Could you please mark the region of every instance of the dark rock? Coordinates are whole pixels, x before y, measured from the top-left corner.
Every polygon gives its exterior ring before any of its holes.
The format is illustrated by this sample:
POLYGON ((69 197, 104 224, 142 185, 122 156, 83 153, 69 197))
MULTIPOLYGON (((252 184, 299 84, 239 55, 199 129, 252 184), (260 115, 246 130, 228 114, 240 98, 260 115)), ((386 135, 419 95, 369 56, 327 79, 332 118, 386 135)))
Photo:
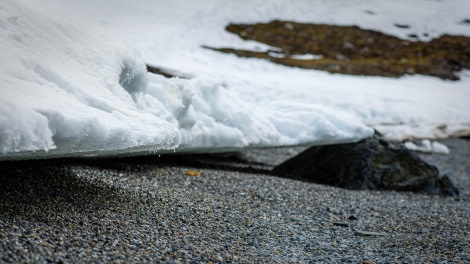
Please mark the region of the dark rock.
POLYGON ((373 137, 356 143, 312 147, 274 168, 271 174, 285 176, 308 181, 350 189, 388 190, 422 192, 433 195, 458 196, 458 190, 446 175, 441 176, 437 168, 421 160, 415 153, 408 149, 400 142, 392 142, 385 139, 377 131, 373 137))
POLYGON ((189 74, 183 73, 178 71, 161 67, 150 65, 147 64, 146 66, 148 72, 156 74, 161 75, 167 78, 174 78, 191 79, 194 77, 189 74))
POLYGON ((354 235, 359 236, 386 236, 389 234, 380 232, 364 231, 356 231, 355 230, 354 235))
POLYGON ((394 23, 395 27, 403 29, 408 29, 411 27, 409 25, 403 24, 395 24, 394 23))
POLYGON ((344 227, 348 227, 349 226, 348 223, 342 222, 333 222, 333 225, 338 226, 344 227))

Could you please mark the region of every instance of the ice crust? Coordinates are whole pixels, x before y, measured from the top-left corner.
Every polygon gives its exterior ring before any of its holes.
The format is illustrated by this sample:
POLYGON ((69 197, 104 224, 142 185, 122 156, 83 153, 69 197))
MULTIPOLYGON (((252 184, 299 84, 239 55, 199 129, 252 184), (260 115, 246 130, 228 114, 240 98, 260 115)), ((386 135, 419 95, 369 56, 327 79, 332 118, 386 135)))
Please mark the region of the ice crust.
POLYGON ((0 63, 0 108, 1 112, 0 125, 0 148, 3 156, 14 155, 38 155, 66 155, 72 153, 120 150, 144 145, 157 148, 173 148, 177 146, 180 138, 178 130, 172 125, 158 117, 142 110, 138 99, 145 93, 147 82, 146 66, 137 51, 126 42, 91 23, 59 8, 32 1, 2 1, 0 13, 0 55, 2 59, 0 63), (33 154, 29 151, 40 151, 33 154))
POLYGON ((314 145, 353 142, 371 135, 373 127, 389 138, 398 140, 427 139, 470 134, 470 70, 462 71, 460 81, 453 82, 417 75, 398 79, 379 77, 349 76, 287 67, 256 59, 241 58, 204 49, 202 45, 263 50, 277 49, 252 41, 245 41, 223 30, 228 23, 254 23, 280 19, 300 22, 358 26, 379 31, 413 41, 408 35, 414 34, 424 41, 445 34, 470 36, 470 26, 462 21, 469 18, 470 0, 433 1, 423 0, 370 1, 366 0, 309 1, 215 0, 188 1, 138 0, 134 1, 114 0, 0 0, 0 159, 16 159, 73 156, 106 156, 174 152, 208 152, 291 145, 314 145), (172 69, 194 76, 191 80, 163 78, 146 72, 145 63, 172 69), (396 24, 409 26, 400 29, 396 24))
POLYGON ((314 104, 302 104, 287 100, 274 100, 267 105, 244 99, 237 87, 241 85, 251 86, 235 78, 219 78, 212 76, 197 77, 191 80, 169 79, 147 73, 145 64, 137 51, 127 41, 98 25, 61 8, 39 2, 22 0, 18 1, 2 0, 0 11, 0 95, 0 159, 14 159, 69 156, 100 156, 140 154, 174 151, 219 151, 252 147, 267 147, 306 144, 327 144, 357 141, 372 134, 372 130, 354 116, 340 110, 314 104))

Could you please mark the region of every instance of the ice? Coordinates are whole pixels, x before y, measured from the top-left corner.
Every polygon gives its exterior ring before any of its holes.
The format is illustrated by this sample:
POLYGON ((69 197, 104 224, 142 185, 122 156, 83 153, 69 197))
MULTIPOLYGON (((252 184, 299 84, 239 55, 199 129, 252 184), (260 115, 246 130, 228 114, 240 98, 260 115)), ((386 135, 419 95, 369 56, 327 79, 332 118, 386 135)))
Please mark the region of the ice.
MULTIPOLYGON (((344 112, 317 105, 302 105, 292 102, 275 101, 265 104, 258 104, 242 99, 240 95, 233 91, 233 86, 240 85, 238 80, 222 82, 218 79, 204 78, 196 78, 192 80, 176 79, 168 80, 159 76, 149 76, 150 80, 146 98, 150 105, 156 100, 161 103, 161 108, 169 111, 158 115, 178 127, 181 134, 181 143, 178 149, 188 151, 204 151, 225 150, 250 147, 260 147, 307 144, 324 144, 346 142, 354 142, 371 135, 371 130, 361 123, 359 119, 344 112)), ((150 112, 156 107, 147 107, 150 112)))
POLYGON ((5 153, 13 151, 42 150, 48 150, 55 147, 54 143, 52 140, 52 133, 48 126, 47 118, 36 112, 32 109, 13 104, 2 99, 0 99, 0 140, 1 152, 5 153))
POLYGON ((430 153, 449 154, 450 151, 449 151, 448 147, 443 144, 436 141, 432 141, 428 139, 424 139, 420 141, 422 142, 418 145, 411 141, 408 141, 404 143, 407 148, 416 151, 428 153, 430 153))
POLYGON ((1 139, 2 159, 71 156, 96 156, 173 151, 219 151, 252 147, 265 147, 306 144, 325 144, 356 141, 371 135, 372 131, 358 119, 344 112, 319 105, 308 105, 274 100, 267 104, 260 104, 244 98, 238 88, 249 89, 261 89, 259 82, 206 75, 189 80, 165 78, 147 73, 144 62, 137 51, 123 39, 95 24, 59 8, 32 1, 4 1, 1 11, 1 39, 0 90, 2 97, 1 139))
POLYGON ((0 43, 1 47, 0 78, 1 109, 0 128, 0 148, 4 157, 13 156, 51 156, 70 155, 74 153, 107 152, 142 146, 161 148, 175 148, 179 143, 179 133, 177 128, 160 118, 141 110, 137 98, 146 91, 147 75, 145 64, 136 50, 123 40, 101 29, 94 24, 78 18, 61 9, 35 2, 11 1, 2 1, 0 12, 0 43), (26 151, 38 151, 35 153, 22 153, 26 151))
POLYGON ((241 58, 204 49, 203 45, 218 47, 225 46, 268 51, 276 48, 251 41, 245 41, 223 30, 228 23, 254 23, 280 19, 312 23, 329 23, 339 25, 356 25, 404 38, 413 33, 424 41, 444 34, 470 35, 470 27, 461 21, 468 18, 469 0, 434 1, 422 0, 411 1, 402 0, 392 1, 340 0, 336 1, 230 0, 175 1, 71 0, 2 0, 0 7, 0 136, 0 159, 12 159, 65 156, 104 156, 172 152, 205 152, 291 145, 314 145, 353 142, 372 135, 372 126, 389 138, 402 140, 425 138, 430 139, 470 133, 470 112, 468 106, 470 99, 470 71, 462 71, 460 81, 452 82, 424 76, 408 76, 398 79, 341 75, 287 67, 256 59, 241 58), (145 63, 175 70, 195 78, 188 80, 175 78, 167 79, 146 72, 145 63), (396 24, 409 26, 400 29, 396 24))
POLYGON ((279 19, 310 23, 328 23, 338 25, 356 25, 366 29, 376 30, 412 41, 408 34, 416 34, 420 40, 428 40, 446 34, 470 36, 470 25, 462 22, 469 17, 470 1, 464 0, 435 1, 423 0, 409 1, 405 0, 389 1, 347 0, 326 1, 322 0, 307 1, 299 0, 294 1, 228 0, 224 1, 208 0, 189 2, 184 0, 164 1, 137 0, 131 3, 126 1, 100 1, 46 0, 66 6, 94 20, 124 36, 134 44, 148 63, 174 69, 201 78, 213 78, 233 84, 229 87, 245 102, 268 105, 279 98, 305 105, 319 105, 348 112, 369 126, 377 129, 389 138, 402 140, 418 138, 434 138, 470 134, 470 91, 470 71, 466 70, 460 74, 461 80, 456 82, 444 81, 437 78, 417 75, 398 79, 379 77, 348 76, 279 66, 263 60, 241 58, 204 49, 200 46, 243 48, 264 51, 277 49, 251 41, 245 41, 225 31, 224 27, 230 23, 256 23, 279 19), (397 27, 397 23, 408 27, 397 27))

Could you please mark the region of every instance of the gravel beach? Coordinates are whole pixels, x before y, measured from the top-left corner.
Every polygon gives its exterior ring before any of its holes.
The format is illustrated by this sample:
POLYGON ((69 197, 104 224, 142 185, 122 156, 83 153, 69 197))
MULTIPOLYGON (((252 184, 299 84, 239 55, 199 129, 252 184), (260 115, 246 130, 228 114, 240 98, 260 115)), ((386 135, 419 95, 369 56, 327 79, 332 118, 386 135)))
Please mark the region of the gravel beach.
POLYGON ((190 263, 441 263, 470 263, 470 140, 458 138, 440 140, 452 151, 450 155, 422 154, 422 158, 438 167, 442 173, 447 174, 461 192, 458 198, 433 197, 424 194, 374 191, 352 191, 263 174, 267 170, 299 152, 303 148, 286 148, 247 151, 238 155, 239 162, 232 157, 222 160, 207 162, 207 158, 193 155, 172 157, 155 156, 138 158, 89 160, 65 159, 7 162, 0 162, 0 262, 9 263, 64 263, 75 262, 116 263, 147 262, 190 263))

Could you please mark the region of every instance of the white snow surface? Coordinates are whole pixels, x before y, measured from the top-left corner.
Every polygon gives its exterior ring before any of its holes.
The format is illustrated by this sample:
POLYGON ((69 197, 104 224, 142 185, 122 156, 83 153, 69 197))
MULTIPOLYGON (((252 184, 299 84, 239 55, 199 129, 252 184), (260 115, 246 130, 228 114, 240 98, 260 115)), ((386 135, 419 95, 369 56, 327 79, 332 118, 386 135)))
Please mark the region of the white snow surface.
POLYGON ((470 25, 461 22, 469 18, 470 0, 369 1, 363 0, 309 1, 213 0, 185 1, 137 0, 133 1, 115 0, 0 0, 0 155, 0 159, 69 156, 109 155, 174 151, 218 151, 245 148, 308 144, 313 145, 353 142, 372 135, 372 126, 390 138, 399 139, 444 137, 455 134, 465 134, 470 132, 470 71, 461 72, 461 81, 444 81, 434 77, 410 76, 399 79, 340 75, 275 65, 263 60, 241 58, 204 49, 200 45, 244 48, 267 49, 266 45, 241 39, 223 30, 229 22, 243 23, 266 22, 275 19, 343 25, 356 25, 405 38, 412 32, 424 41, 445 34, 470 36, 470 25), (145 72, 145 63, 174 69, 196 77, 189 80, 175 78, 169 79, 145 72), (409 29, 397 28, 395 24, 409 24, 409 29))
POLYGON ((27 4, 17 1, 2 1, 0 12, 0 55, 2 59, 0 63, 0 153, 5 156, 18 154, 29 156, 31 151, 43 150, 36 155, 65 155, 75 152, 85 152, 104 150, 116 150, 144 146, 162 148, 175 147, 179 142, 180 136, 176 127, 161 118, 140 109, 139 98, 143 97, 147 82, 146 68, 137 51, 121 39, 82 19, 76 19, 71 15, 56 8, 33 2, 27 4))
POLYGON ((416 151, 427 153, 428 153, 449 154, 450 152, 449 148, 443 144, 436 141, 431 141, 427 139, 422 139, 424 140, 421 140, 420 144, 415 144, 414 142, 410 141, 404 142, 404 145, 409 149, 416 151))

